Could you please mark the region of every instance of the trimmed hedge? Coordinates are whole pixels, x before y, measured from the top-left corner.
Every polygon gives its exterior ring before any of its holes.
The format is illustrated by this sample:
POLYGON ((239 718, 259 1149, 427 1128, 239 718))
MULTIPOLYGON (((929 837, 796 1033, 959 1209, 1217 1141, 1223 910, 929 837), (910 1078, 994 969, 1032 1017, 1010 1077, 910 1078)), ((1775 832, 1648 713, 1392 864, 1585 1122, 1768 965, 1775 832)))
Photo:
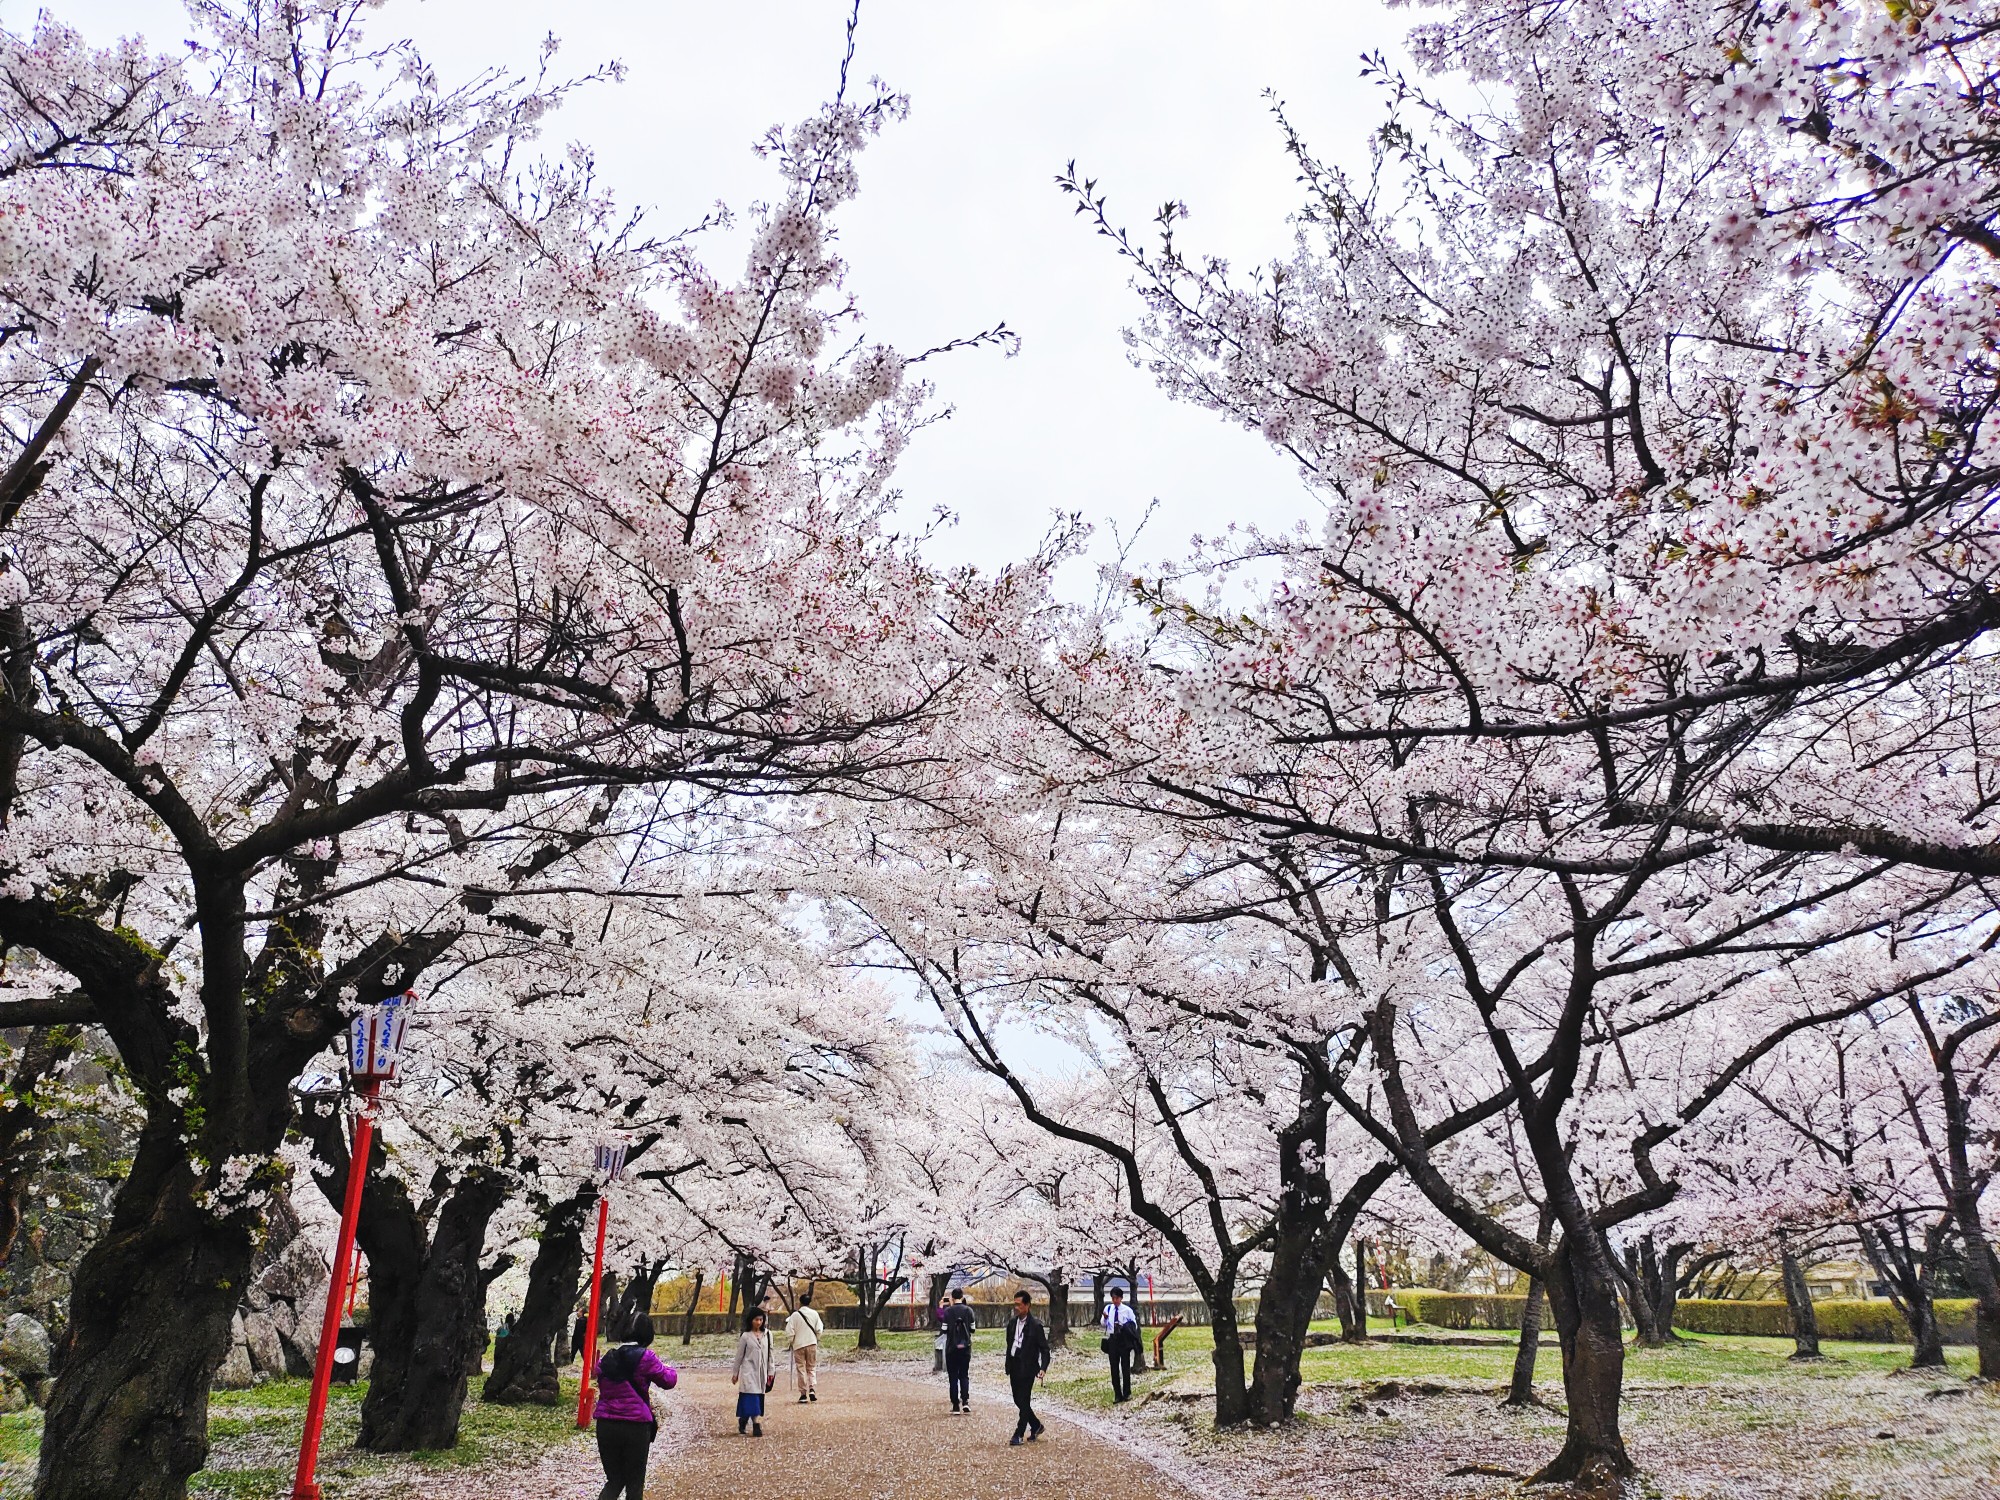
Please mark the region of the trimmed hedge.
MULTIPOLYGON (((1686 1299, 1677 1304, 1675 1324, 1687 1331, 1731 1335, 1789 1336, 1792 1331, 1789 1310, 1784 1301, 1741 1301, 1686 1299)), ((1815 1316, 1822 1339, 1893 1343, 1908 1342, 1908 1326, 1890 1301, 1829 1300, 1814 1303, 1815 1316)), ((1974 1340, 1974 1303, 1969 1299, 1940 1299, 1934 1304, 1945 1343, 1968 1344, 1974 1340)))
MULTIPOLYGON (((1415 1288, 1396 1288, 1391 1292, 1406 1321, 1455 1330, 1484 1329, 1519 1330, 1527 1301, 1522 1295, 1455 1294, 1415 1288)), ((1686 1331, 1722 1335, 1790 1337, 1791 1323, 1788 1306, 1782 1301, 1680 1299, 1676 1306, 1675 1326, 1686 1331)), ((1888 1300, 1828 1300, 1814 1303, 1822 1339, 1903 1344, 1910 1338, 1907 1325, 1888 1300)), ((1969 1299, 1940 1299, 1934 1304, 1946 1344, 1971 1344, 1974 1338, 1974 1303, 1969 1299)), ((1386 1318, 1384 1294, 1371 1290, 1369 1300, 1371 1318, 1386 1318)), ((1544 1329, 1553 1336, 1544 1311, 1544 1329)))
MULTIPOLYGON (((1520 1329, 1528 1299, 1523 1295, 1458 1294, 1399 1288, 1391 1293, 1407 1320, 1450 1329, 1520 1329)), ((1386 1316, 1378 1297, 1371 1295, 1371 1313, 1376 1316, 1386 1316)))

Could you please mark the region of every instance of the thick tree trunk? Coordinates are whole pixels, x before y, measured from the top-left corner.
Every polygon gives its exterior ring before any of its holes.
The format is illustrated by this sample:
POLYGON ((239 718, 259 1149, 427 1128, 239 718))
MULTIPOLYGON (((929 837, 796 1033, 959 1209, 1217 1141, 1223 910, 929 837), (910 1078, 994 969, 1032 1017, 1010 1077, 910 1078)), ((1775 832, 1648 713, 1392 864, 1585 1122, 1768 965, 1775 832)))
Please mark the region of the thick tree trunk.
POLYGON ((584 1222, 596 1201, 596 1188, 588 1187, 555 1205, 549 1212, 530 1273, 527 1294, 512 1334, 497 1343, 493 1370, 483 1386, 482 1400, 492 1403, 558 1405, 561 1399, 559 1375, 552 1354, 557 1333, 575 1306, 584 1257, 582 1234, 584 1222))
POLYGON ((1671 1325, 1678 1298, 1677 1264, 1688 1246, 1670 1246, 1665 1262, 1660 1258, 1653 1235, 1649 1231, 1611 1263, 1620 1280, 1634 1321, 1636 1345, 1646 1348, 1661 1348, 1681 1341, 1671 1325))
POLYGON ((1554 1249, 1545 1286, 1563 1357, 1563 1378, 1568 1410, 1565 1443, 1556 1458, 1533 1478, 1534 1483, 1570 1483, 1579 1487, 1615 1491, 1634 1470, 1620 1432, 1624 1346, 1618 1284, 1610 1268, 1610 1250, 1599 1238, 1595 1244, 1565 1235, 1554 1249))
POLYGON ((399 1266, 392 1281, 387 1268, 371 1256, 371 1339, 375 1359, 362 1411, 357 1447, 380 1452, 439 1450, 455 1447, 468 1384, 464 1352, 476 1329, 483 1333, 485 1284, 479 1271, 488 1222, 506 1200, 506 1182, 498 1173, 475 1169, 460 1179, 438 1213, 435 1231, 414 1277, 399 1266))
MULTIPOLYGON (((443 1201, 429 1227, 405 1186, 385 1171, 386 1157, 378 1135, 367 1169, 356 1235, 369 1267, 369 1342, 373 1352, 372 1374, 362 1408, 357 1447, 380 1452, 429 1451, 455 1447, 467 1385, 467 1347, 483 1348, 486 1277, 480 1268, 488 1222, 506 1200, 506 1180, 488 1168, 472 1168, 453 1183, 441 1166, 430 1187, 443 1201)), ((323 1196, 337 1212, 352 1165, 341 1111, 309 1105, 301 1118, 301 1130, 312 1140, 315 1157, 332 1170, 316 1177, 323 1196)))
POLYGON ((1511 1374, 1508 1394, 1503 1405, 1521 1407, 1538 1404, 1534 1386, 1540 1336, 1544 1320, 1545 1294, 1541 1276, 1530 1274, 1521 1330, 1511 1374))
POLYGON ((1291 1419, 1301 1378, 1300 1367, 1306 1337, 1328 1267, 1327 1226, 1333 1203, 1325 1171, 1325 1148, 1329 1107, 1327 1096, 1308 1073, 1301 1087, 1299 1114, 1279 1133, 1280 1198, 1268 1269, 1255 1313, 1255 1358, 1249 1395, 1249 1421, 1256 1426, 1278 1425, 1291 1419))
POLYGON ((1990 1292, 1985 1291, 1975 1300, 1975 1339, 1978 1373, 1989 1381, 2000 1380, 2000 1289, 1990 1292))
MULTIPOLYGON (((907 1279, 899 1274, 878 1275, 876 1269, 881 1261, 883 1246, 857 1247, 855 1254, 855 1274, 850 1284, 856 1295, 858 1318, 856 1349, 872 1350, 878 1347, 878 1324, 883 1311, 907 1279)), ((900 1252, 896 1264, 901 1267, 900 1252)))
POLYGON ((1047 1331, 1052 1348, 1067 1348, 1071 1332, 1069 1310, 1070 1284, 1056 1273, 1049 1282, 1049 1312, 1047 1331))
POLYGON ((1986 1380, 2000 1380, 2000 1261, 1986 1232, 1979 1205, 1980 1196, 1967 1164, 1967 1154, 1955 1137, 1952 1164, 1955 1182, 1953 1194, 1954 1218, 1960 1235, 1964 1273, 1974 1299, 1977 1373, 1986 1380), (1956 1184, 1961 1181, 1965 1184, 1962 1191, 1956 1184))
POLYGON ((58 1375, 45 1415, 36 1500, 183 1500, 187 1478, 206 1462, 209 1385, 229 1346, 232 1322, 255 1256, 257 1234, 243 1217, 220 1221, 193 1200, 196 1181, 178 1131, 149 1121, 128 1175, 116 1195, 110 1226, 79 1262, 72 1284, 69 1320, 57 1352, 58 1375))
POLYGON ((1912 1368, 1943 1368, 1946 1363, 1940 1325, 1929 1289, 1925 1288, 1920 1295, 1909 1298, 1906 1313, 1912 1336, 1912 1368))
POLYGON ((1216 1375, 1215 1424, 1225 1427, 1242 1424, 1250 1418, 1250 1399, 1247 1387, 1244 1354, 1233 1298, 1233 1276, 1219 1281, 1215 1292, 1208 1300, 1212 1321, 1213 1350, 1212 1357, 1216 1375))
POLYGON ((1796 1255, 1787 1247, 1781 1247, 1781 1277, 1789 1312, 1795 1348, 1790 1358, 1796 1362, 1822 1359, 1816 1314, 1802 1267, 1796 1255))

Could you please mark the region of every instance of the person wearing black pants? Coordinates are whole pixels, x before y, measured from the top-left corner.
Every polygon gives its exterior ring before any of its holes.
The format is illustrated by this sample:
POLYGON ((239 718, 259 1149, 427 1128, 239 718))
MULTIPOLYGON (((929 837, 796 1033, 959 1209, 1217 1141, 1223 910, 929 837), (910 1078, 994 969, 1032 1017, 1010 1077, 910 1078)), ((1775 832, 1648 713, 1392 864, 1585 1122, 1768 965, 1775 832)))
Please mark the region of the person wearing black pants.
POLYGON ((601 1494, 616 1499, 622 1496, 638 1497, 643 1495, 650 1448, 654 1432, 653 1423, 618 1419, 600 1419, 595 1423, 597 1446, 606 1481, 601 1494))
POLYGON ((1050 1348, 1043 1325, 1031 1313, 1031 1300, 1026 1292, 1016 1292, 1014 1299, 1014 1313, 1007 1326, 1004 1345, 1006 1370, 1019 1416, 1010 1446, 1038 1440, 1046 1428, 1031 1408, 1035 1382, 1045 1374, 1050 1362, 1050 1348))
POLYGON ((1141 1337, 1135 1314, 1124 1302, 1124 1288, 1115 1286, 1109 1292, 1111 1300, 1103 1315, 1103 1348, 1109 1360, 1114 1403, 1122 1403, 1130 1398, 1132 1361, 1141 1337))
POLYGON ((951 1406, 953 1413, 969 1412, 969 1380, 975 1315, 965 1296, 964 1289, 954 1289, 949 1301, 939 1314, 945 1344, 944 1353, 951 1406))
POLYGON ((597 1445, 606 1480, 598 1500, 643 1500, 649 1449, 658 1429, 651 1405, 648 1388, 675 1389, 678 1372, 658 1359, 650 1347, 655 1335, 650 1318, 635 1318, 628 1332, 629 1342, 611 1350, 595 1363, 598 1395, 594 1409, 597 1445))

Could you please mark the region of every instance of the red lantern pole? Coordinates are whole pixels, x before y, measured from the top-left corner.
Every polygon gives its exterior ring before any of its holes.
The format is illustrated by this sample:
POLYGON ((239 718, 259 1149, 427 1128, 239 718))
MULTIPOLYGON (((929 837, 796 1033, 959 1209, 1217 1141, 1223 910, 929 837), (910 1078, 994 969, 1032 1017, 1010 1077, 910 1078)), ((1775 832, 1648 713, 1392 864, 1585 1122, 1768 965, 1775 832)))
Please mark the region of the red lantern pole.
POLYGON ((582 1357, 579 1396, 576 1425, 580 1430, 590 1427, 594 1408, 593 1369, 598 1337, 601 1287, 608 1215, 608 1191, 600 1196, 599 1209, 584 1349, 582 1357))
POLYGON ((335 1252, 305 1426, 291 1500, 322 1500, 315 1474, 350 1268, 353 1259, 357 1219, 371 1151, 378 1083, 372 1080, 359 1084, 360 1108, 357 1115, 339 1235, 335 1252))

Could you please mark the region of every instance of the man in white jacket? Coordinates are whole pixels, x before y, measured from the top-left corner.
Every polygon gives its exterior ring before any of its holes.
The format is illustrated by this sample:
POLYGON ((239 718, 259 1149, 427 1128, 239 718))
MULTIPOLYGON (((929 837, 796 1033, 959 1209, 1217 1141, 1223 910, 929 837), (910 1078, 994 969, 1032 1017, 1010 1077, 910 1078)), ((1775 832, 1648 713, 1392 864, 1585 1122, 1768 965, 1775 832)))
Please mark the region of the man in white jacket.
POLYGON ((786 1330, 791 1351, 794 1377, 800 1403, 817 1400, 816 1369, 820 1339, 824 1329, 823 1317, 812 1307, 813 1292, 809 1289, 801 1296, 800 1305, 789 1317, 786 1330))

